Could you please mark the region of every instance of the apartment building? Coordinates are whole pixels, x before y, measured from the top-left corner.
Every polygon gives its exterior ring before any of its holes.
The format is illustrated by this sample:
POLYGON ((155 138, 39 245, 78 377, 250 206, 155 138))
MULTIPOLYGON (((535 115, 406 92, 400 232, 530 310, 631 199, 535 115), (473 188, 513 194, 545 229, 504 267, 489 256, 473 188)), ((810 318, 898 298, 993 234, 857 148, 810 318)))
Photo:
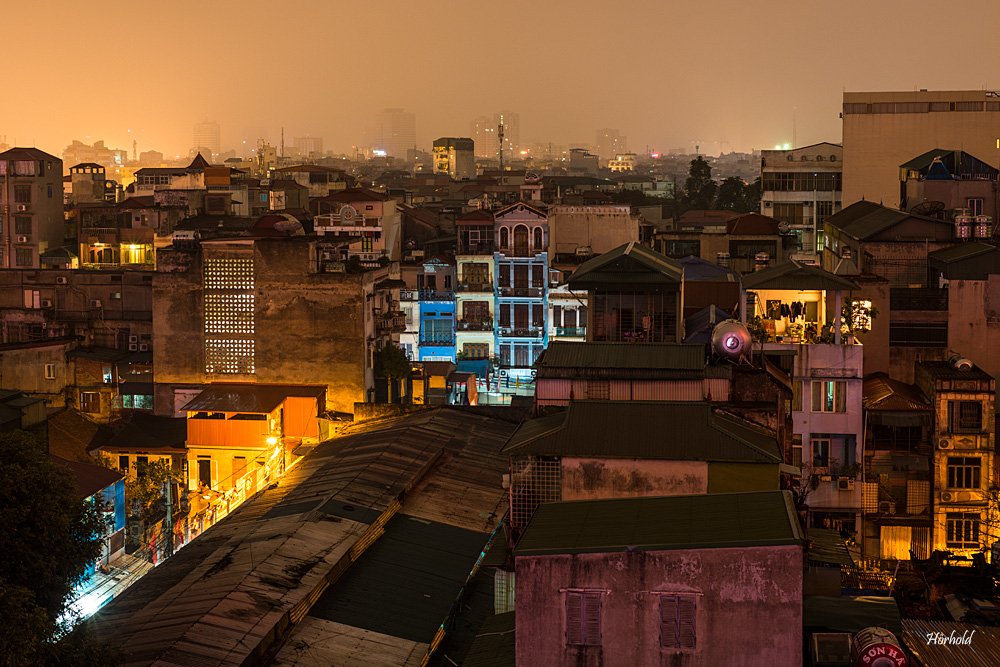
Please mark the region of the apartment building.
POLYGON ((0 212, 3 216, 1 233, 3 239, 1 268, 39 268, 41 257, 47 250, 55 250, 63 245, 65 234, 63 207, 63 163, 60 159, 34 147, 17 147, 0 153, 0 212))

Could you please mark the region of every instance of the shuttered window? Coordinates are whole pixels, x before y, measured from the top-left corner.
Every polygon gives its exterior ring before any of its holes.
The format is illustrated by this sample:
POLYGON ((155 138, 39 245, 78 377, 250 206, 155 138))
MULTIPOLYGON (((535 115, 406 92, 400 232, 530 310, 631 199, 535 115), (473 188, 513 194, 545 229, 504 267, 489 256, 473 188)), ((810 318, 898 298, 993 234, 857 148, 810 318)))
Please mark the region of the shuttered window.
POLYGON ((662 647, 680 649, 694 649, 696 645, 696 596, 660 595, 660 642, 662 647))
POLYGON ((566 595, 567 621, 567 645, 601 645, 601 592, 575 591, 568 591, 566 595))

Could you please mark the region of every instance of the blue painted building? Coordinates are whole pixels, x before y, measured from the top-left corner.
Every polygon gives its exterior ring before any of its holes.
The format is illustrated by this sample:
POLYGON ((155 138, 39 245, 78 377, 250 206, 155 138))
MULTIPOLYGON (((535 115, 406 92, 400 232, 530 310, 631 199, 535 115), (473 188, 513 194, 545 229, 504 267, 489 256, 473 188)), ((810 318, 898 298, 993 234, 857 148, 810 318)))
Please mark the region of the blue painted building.
POLYGON ((435 257, 423 262, 417 276, 417 288, 419 303, 420 327, 417 360, 422 361, 456 361, 455 333, 456 329, 455 306, 455 264, 446 258, 435 257))

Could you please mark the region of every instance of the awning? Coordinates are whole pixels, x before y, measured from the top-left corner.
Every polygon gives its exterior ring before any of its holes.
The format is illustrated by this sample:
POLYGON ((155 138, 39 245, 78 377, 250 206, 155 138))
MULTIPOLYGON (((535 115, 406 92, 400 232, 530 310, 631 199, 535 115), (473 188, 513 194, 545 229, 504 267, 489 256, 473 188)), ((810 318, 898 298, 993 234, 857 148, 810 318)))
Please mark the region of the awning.
POLYGON ((931 413, 928 411, 891 411, 869 410, 868 415, 869 423, 875 425, 909 427, 931 425, 931 413))

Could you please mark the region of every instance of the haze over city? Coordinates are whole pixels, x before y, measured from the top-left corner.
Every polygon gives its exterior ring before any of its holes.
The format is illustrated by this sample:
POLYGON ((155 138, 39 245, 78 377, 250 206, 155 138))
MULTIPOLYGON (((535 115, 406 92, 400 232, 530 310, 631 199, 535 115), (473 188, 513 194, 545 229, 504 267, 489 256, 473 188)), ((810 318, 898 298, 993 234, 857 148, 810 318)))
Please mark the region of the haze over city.
POLYGON ((944 12, 941 3, 927 0, 848 1, 835 3, 741 2, 685 3, 641 0, 617 6, 591 0, 568 3, 511 1, 497 4, 458 2, 397 2, 335 3, 296 0, 279 4, 257 0, 93 6, 79 12, 77 4, 61 0, 54 5, 19 3, 5 8, 5 46, 8 54, 25 54, 25 67, 7 68, 7 102, 0 111, 0 133, 9 145, 36 145, 56 153, 74 139, 126 148, 184 155, 191 147, 191 124, 209 119, 220 122, 224 150, 237 148, 247 128, 265 128, 270 142, 307 134, 324 137, 326 149, 346 153, 365 142, 375 114, 390 106, 416 113, 417 143, 425 151, 435 137, 467 135, 470 118, 509 108, 521 114, 521 142, 592 143, 596 127, 619 127, 635 152, 677 149, 715 153, 769 148, 794 141, 799 145, 840 139, 840 96, 844 90, 979 89, 999 86, 1000 50, 991 47, 1000 12, 997 2, 963 2, 963 14, 944 12), (982 46, 955 67, 960 44, 982 46))

